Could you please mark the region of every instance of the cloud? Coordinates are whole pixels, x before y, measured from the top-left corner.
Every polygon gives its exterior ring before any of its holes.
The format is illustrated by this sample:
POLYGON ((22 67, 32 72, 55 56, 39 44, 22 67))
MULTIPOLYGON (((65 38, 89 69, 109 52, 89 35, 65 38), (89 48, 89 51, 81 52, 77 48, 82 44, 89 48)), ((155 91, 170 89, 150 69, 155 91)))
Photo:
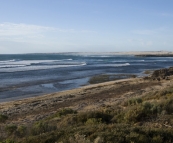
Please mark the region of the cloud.
POLYGON ((59 33, 57 32, 70 33, 91 33, 96 31, 84 30, 67 29, 53 28, 55 27, 48 27, 36 25, 31 25, 20 23, 21 24, 7 23, 3 23, 1 24, 0 25, 0 36, 22 36, 27 35, 25 36, 32 35, 42 33, 48 32, 52 32, 59 33))
POLYGON ((69 49, 70 52, 72 48, 73 49, 76 49, 76 46, 81 45, 85 45, 84 43, 92 42, 93 40, 93 36, 96 32, 91 30, 81 29, 74 29, 72 28, 66 29, 54 27, 49 27, 37 25, 33 25, 20 23, 19 24, 13 23, 0 23, 0 52, 3 53, 19 53, 36 52, 61 51, 69 49))
POLYGON ((15 36, 30 35, 43 32, 50 31, 55 31, 56 29, 51 27, 47 27, 34 25, 30 25, 19 23, 21 24, 7 23, 2 23, 4 24, 0 24, 0 36, 15 36))

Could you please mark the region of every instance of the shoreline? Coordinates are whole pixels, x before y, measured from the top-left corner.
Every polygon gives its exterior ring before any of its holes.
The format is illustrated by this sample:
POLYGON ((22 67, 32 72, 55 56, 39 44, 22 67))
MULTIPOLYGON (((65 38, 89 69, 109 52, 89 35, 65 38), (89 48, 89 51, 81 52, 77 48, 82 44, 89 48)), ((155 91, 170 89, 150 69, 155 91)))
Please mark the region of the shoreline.
MULTIPOLYGON (((58 93, 66 92, 67 90, 67 92, 73 90, 79 89, 85 87, 83 88, 90 86, 96 85, 98 84, 105 83, 113 81, 117 81, 117 83, 120 79, 120 81, 124 79, 125 80, 130 78, 134 78, 138 77, 132 74, 110 74, 112 75, 106 74, 99 74, 101 75, 96 75, 89 78, 88 83, 80 86, 76 88, 69 89, 55 92, 49 93, 44 93, 37 95, 27 95, 23 97, 14 97, 2 99, 2 101, 0 101, 0 105, 2 103, 14 102, 16 101, 27 100, 31 98, 38 98, 42 96, 46 96, 58 93), (104 76, 108 77, 108 80, 106 77, 106 81, 104 77, 104 76), (112 79, 110 79, 110 77, 115 77, 112 79), (92 80, 94 79, 95 81, 92 80), (102 77, 103 75, 103 79, 102 77), (96 77, 96 81, 95 79, 96 77)), ((12 86, 7 88, 6 90, 6 88, 2 90, 1 89, 3 88, 0 88, 1 92, 2 91, 10 90, 14 88, 19 88, 27 86, 29 84, 23 84, 25 85, 19 84, 17 85, 12 85, 12 86)), ((49 81, 45 81, 47 82, 43 82, 45 83, 49 83, 49 81)), ((36 85, 38 84, 34 84, 32 85, 36 85)), ((31 86, 31 83, 30 84, 31 86)))
MULTIPOLYGON (((32 103, 37 103, 37 105, 42 106, 41 104, 43 104, 44 102, 48 102, 46 103, 47 105, 50 103, 55 101, 56 99, 56 102, 59 101, 59 103, 65 102, 65 101, 70 99, 70 100, 74 98, 75 99, 80 98, 91 93, 91 92, 93 89, 93 94, 99 94, 100 92, 104 92, 105 89, 108 88, 112 87, 116 85, 123 85, 124 83, 128 83, 129 85, 133 83, 150 83, 150 81, 149 80, 145 80, 145 77, 135 77, 137 78, 132 78, 122 79, 111 81, 100 83, 95 84, 91 84, 77 88, 69 90, 62 91, 49 94, 41 95, 35 97, 31 97, 17 100, 4 102, 0 102, 0 113, 8 113, 4 110, 8 110, 8 108, 13 108, 22 105, 31 104, 32 107, 32 103), (90 89, 91 91, 89 91, 90 89)), ((151 81, 151 83, 156 84, 160 84, 161 82, 166 83, 170 83, 170 81, 165 80, 163 81, 151 81)), ((135 89, 133 90, 137 90, 139 89, 135 89)), ((148 77, 147 75, 146 77, 148 77)), ((123 88, 122 86, 121 88, 123 88)), ((141 88, 140 90, 142 90, 141 88)), ((34 104, 33 106, 35 106, 34 104)), ((172 76, 171 77, 172 79, 172 76)), ((44 106, 45 104, 43 105, 44 106)))
POLYGON ((24 55, 22 54, 26 55, 30 54, 34 55, 41 54, 39 55, 50 54, 59 54, 70 55, 68 54, 72 55, 70 54, 75 55, 99 55, 97 56, 102 55, 167 55, 171 54, 169 55, 173 54, 173 51, 130 51, 126 52, 124 51, 121 51, 117 52, 67 52, 51 53, 29 53, 13 54, 0 54, 1 55, 24 55))
MULTIPOLYGON (((67 53, 69 52, 65 53, 61 53, 67 55, 69 54, 80 55, 99 55, 97 56, 102 55, 135 55, 133 56, 138 55, 169 55, 173 54, 173 51, 130 51, 126 52, 102 52, 104 53, 100 52, 75 52, 67 53)), ((54 53, 57 54, 62 54, 60 53, 54 53)))
MULTIPOLYGON (((57 79, 47 79, 41 78, 38 80, 30 80, 29 76, 28 76, 28 80, 26 77, 26 83, 25 81, 22 83, 17 83, 14 75, 13 79, 14 77, 14 83, 9 80, 7 79, 9 78, 4 78, 7 83, 6 85, 0 87, 0 92, 1 90, 2 95, 0 99, 0 102, 3 102, 15 100, 19 100, 22 98, 29 98, 35 96, 42 96, 46 94, 58 92, 76 88, 90 83, 87 82, 94 83, 100 83, 100 79, 102 83, 102 80, 107 81, 117 79, 123 79, 123 74, 126 76, 131 76, 126 73, 123 73, 123 72, 127 70, 124 70, 121 75, 121 71, 120 73, 116 75, 112 74, 106 74, 106 72, 103 72, 104 76, 102 74, 94 75, 91 74, 91 77, 86 77, 91 79, 89 79, 89 80, 85 82, 83 78, 77 78, 77 75, 76 78, 76 83, 80 81, 84 81, 85 83, 79 84, 70 84, 74 82, 69 82, 69 84, 68 85, 68 79, 70 79, 69 81, 73 81, 71 79, 72 76, 68 75, 70 76, 67 78, 67 83, 65 82, 63 83, 66 79, 65 80, 58 77, 57 79), (52 86, 52 88, 50 88, 47 86, 52 86), (59 84, 59 81, 63 81, 61 82, 59 84), (118 76, 120 75, 121 77, 118 76)), ((132 55, 139 54, 147 54, 150 52, 117 52, 115 53, 104 53, 104 54, 108 55, 110 54, 121 55, 125 54, 128 58, 128 53, 129 55, 134 54, 132 55)), ((131 67, 129 72, 128 70, 126 71, 130 73, 131 74, 133 74, 135 66, 136 62, 133 66, 133 62, 131 67)), ((151 52, 151 54, 155 53, 156 54, 166 54, 170 52, 159 51, 157 52, 151 52)), ((140 67, 139 69, 139 73, 134 73, 137 76, 143 76, 143 74, 140 70, 140 67)), ((140 63, 144 64, 145 66, 145 60, 140 60, 140 57, 139 59, 140 63)), ((169 65, 171 64, 172 59, 167 60, 170 62, 169 65)), ((101 53, 96 53, 96 56, 99 54, 103 55, 103 53, 101 53)), ((112 67, 110 67, 110 71, 112 71, 112 67)), ((128 69, 129 68, 125 66, 126 69, 128 69)), ((29 74, 28 72, 28 75, 32 75, 33 74, 29 74)), ((92 69, 90 67, 91 71, 92 73, 92 69)), ((85 54, 89 54, 87 53, 82 53, 85 54)), ((31 79, 34 78, 31 76, 31 79)), ((67 54, 69 53, 65 53, 63 54, 67 54)), ((106 56, 104 57, 108 57, 110 56, 106 56)), ((115 65, 116 67, 116 63, 119 66, 116 62, 115 65)), ((120 65, 120 67, 122 66, 124 65, 120 65)), ((117 67, 117 71, 119 70, 117 67)), ((92 53, 93 54, 95 55, 95 53, 92 53)), ((16 75, 19 76, 20 74, 16 75)), ((144 66, 143 66, 144 68, 146 67, 144 66)), ((78 54, 80 53, 75 53, 78 54)))
MULTIPOLYGON (((80 86, 80 87, 68 90, 61 91, 47 94, 44 94, 32 97, 28 97, 20 99, 13 100, 1 102, 0 103, 0 111, 2 107, 1 106, 3 104, 15 104, 17 102, 31 102, 35 100, 44 100, 58 96, 62 96, 66 94, 72 93, 78 91, 79 91, 80 94, 80 90, 86 90, 92 88, 94 88, 102 86, 106 86, 111 85, 115 83, 119 83, 128 81, 139 80, 148 79, 146 78, 151 77, 151 74, 155 72, 153 71, 157 71, 159 70, 173 68, 171 67, 167 68, 164 68, 156 70, 153 70, 148 73, 144 73, 149 71, 143 71, 144 75, 145 76, 139 77, 131 77, 135 75, 126 74, 131 78, 124 78, 112 80, 100 82, 98 83, 96 82, 92 84, 92 83, 87 84, 89 85, 80 86)), ((103 75, 98 75, 101 76, 103 75)), ((97 75, 96 76, 97 78, 97 75)))
MULTIPOLYGON (((12 101, 0 102, 0 106, 2 104, 15 104, 17 102, 26 102, 26 103, 31 101, 31 102, 35 100, 44 100, 55 97, 62 96, 66 94, 72 94, 79 91, 80 92, 82 90, 87 90, 91 88, 95 88, 100 86, 111 85, 115 83, 120 83, 126 81, 132 80, 135 78, 129 78, 125 79, 121 79, 112 81, 103 82, 101 83, 91 84, 83 86, 73 89, 62 91, 48 94, 40 95, 39 95, 35 97, 30 97, 16 100, 12 101)), ((1 110, 1 106, 0 108, 1 110)))
POLYGON ((173 57, 173 54, 140 54, 138 55, 134 55, 137 57, 173 57))
MULTIPOLYGON (((153 79, 154 73, 158 73, 164 69, 160 69, 153 72, 152 76, 148 76, 148 78, 134 78, 124 79, 95 84, 92 84, 78 88, 70 90, 34 97, 13 101, 0 103, 0 134, 4 135, 4 139, 8 136, 6 133, 6 127, 16 127, 15 131, 12 135, 18 131, 21 127, 25 127, 28 131, 32 131, 31 129, 37 125, 42 125, 39 123, 44 123, 55 124, 57 131, 61 130, 62 133, 61 127, 66 129, 67 127, 74 132, 73 127, 75 126, 75 122, 69 123, 78 116, 78 119, 81 115, 94 114, 92 113, 114 112, 114 110, 121 115, 121 111, 127 114, 134 111, 133 105, 127 105, 127 103, 133 104, 137 104, 136 107, 145 105, 146 101, 152 96, 150 103, 153 103, 153 99, 158 100, 157 93, 164 98, 163 94, 168 93, 167 97, 170 96, 167 90, 172 92, 173 82, 173 75, 169 75, 169 78, 162 79, 159 74, 159 80, 153 79), (67 113, 67 115, 59 116, 59 112, 67 112, 67 113), (77 114, 72 114, 68 115, 68 112, 73 112, 77 114), (139 105, 135 102, 139 101, 139 105), (141 105, 140 102, 144 102, 141 105), (132 110, 128 110, 129 107, 132 110)), ((154 119, 150 122, 146 119, 143 121, 133 123, 133 119, 130 123, 129 128, 138 127, 144 128, 148 127, 148 124, 152 128, 166 129, 170 127, 173 127, 171 123, 161 123, 154 119)), ((112 116, 112 119, 108 125, 113 126, 122 125, 120 121, 118 124, 115 117, 115 121, 116 122, 112 122, 114 119, 112 116)), ((49 130, 46 128, 45 134, 41 134, 44 136, 45 135, 49 136, 49 130)), ((25 134, 25 138, 16 138, 22 140, 27 140, 28 134, 25 134)), ((91 125, 86 123, 84 123, 84 127, 91 125)), ((170 98, 165 98, 162 102, 169 99, 170 98)), ((120 120, 124 122, 125 117, 120 120)), ((13 140, 13 135, 8 137, 11 137, 13 140)), ((104 125, 107 127, 107 124, 101 124, 104 125)), ((162 101, 159 100, 157 104, 162 101)), ((124 125, 127 125, 125 121, 124 125)), ((79 123, 79 128, 81 125, 79 123)), ((98 122, 96 125, 99 125, 98 122)))

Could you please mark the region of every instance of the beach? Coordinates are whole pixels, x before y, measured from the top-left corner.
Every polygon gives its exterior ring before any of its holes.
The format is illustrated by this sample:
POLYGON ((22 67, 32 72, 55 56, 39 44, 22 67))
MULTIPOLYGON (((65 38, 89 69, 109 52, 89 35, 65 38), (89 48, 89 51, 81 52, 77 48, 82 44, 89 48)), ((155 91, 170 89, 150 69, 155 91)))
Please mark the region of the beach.
MULTIPOLYGON (((157 133, 159 136, 169 134, 168 139, 170 141, 173 135, 168 133, 172 131, 173 125, 172 115, 173 77, 173 67, 169 68, 165 68, 154 70, 145 71, 146 75, 141 77, 131 76, 130 78, 120 79, 109 79, 109 81, 105 82, 105 75, 100 75, 92 79, 93 84, 88 84, 69 90, 62 91, 43 95, 0 103, 0 140, 8 139, 13 140, 16 142, 45 142, 46 138, 50 138, 54 141, 65 142, 75 142, 80 139, 82 142, 86 142, 86 136, 89 141, 94 142, 99 138, 99 140, 103 139, 107 141, 106 137, 108 137, 110 131, 105 130, 111 128, 111 131, 117 139, 117 143, 121 137, 116 137, 119 132, 113 129, 121 130, 123 135, 120 136, 127 136, 126 140, 133 138, 133 135, 126 132, 135 132, 134 128, 148 134, 151 131, 147 129, 153 130, 153 138, 150 139, 154 141, 155 135, 155 129, 166 134, 157 133), (53 136, 58 133, 57 137, 53 136), (101 136, 101 132, 105 134, 101 136), (93 139, 93 134, 96 134, 93 139)), ((139 136, 144 135, 139 132, 139 136)), ((135 140, 139 141, 137 136, 135 140)), ((145 140, 147 138, 146 134, 145 140)))
POLYGON ((106 106, 110 106, 118 104, 121 101, 126 100, 133 97, 141 97, 151 92, 155 92, 168 87, 173 86, 173 77, 171 76, 169 80, 163 80, 159 81, 155 80, 146 80, 142 78, 133 78, 107 82, 98 84, 90 85, 71 90, 40 96, 19 100, 8 102, 0 103, 0 113, 8 116, 10 118, 6 124, 12 123, 17 124, 30 124, 41 119, 43 119, 55 113, 58 109, 65 108, 71 108, 77 111, 81 112, 98 110, 100 108, 106 106))
MULTIPOLYGON (((143 77, 138 77, 138 78, 134 76, 134 78, 120 79, 102 83, 94 84, 90 84, 69 90, 62 91, 49 94, 42 95, 28 98, 22 98, 17 100, 4 102, 0 103, 0 113, 10 116, 9 122, 13 122, 18 124, 22 124, 31 123, 38 120, 46 117, 54 113, 56 109, 69 107, 75 110, 79 111, 96 110, 103 106, 109 105, 116 104, 121 100, 126 100, 132 97, 142 96, 152 91, 156 91, 166 87, 171 86, 172 82, 172 77, 168 80, 163 80, 159 81, 153 80, 144 80, 143 77), (31 117, 32 118, 28 118, 28 116, 31 117)), ((157 52, 125 52, 124 55, 136 55, 140 54, 141 56, 150 54, 155 55, 166 55, 173 52, 163 52, 159 51, 157 52)), ((123 54, 123 52, 119 53, 111 53, 114 55, 123 54)), ((101 58, 105 58, 101 55, 103 54, 98 54, 101 58)), ((110 52, 103 55, 108 55, 110 56, 110 52)), ((93 53, 94 56, 97 56, 97 53, 93 53)), ((87 53, 87 55, 91 55, 91 53, 87 53)), ((153 71, 149 71, 150 75, 153 71)), ((86 55, 86 53, 79 53, 82 54, 86 55)), ((19 85, 19 88, 23 86, 19 85)))

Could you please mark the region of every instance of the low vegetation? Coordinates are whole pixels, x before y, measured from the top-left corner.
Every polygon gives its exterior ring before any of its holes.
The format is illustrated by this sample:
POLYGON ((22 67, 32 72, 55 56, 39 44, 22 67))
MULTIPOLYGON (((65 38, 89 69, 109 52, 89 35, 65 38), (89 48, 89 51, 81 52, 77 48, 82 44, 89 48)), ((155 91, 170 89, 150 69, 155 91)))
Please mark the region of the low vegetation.
POLYGON ((90 84, 94 84, 106 82, 120 79, 133 78, 137 77, 135 76, 137 75, 123 74, 113 74, 107 75, 109 74, 105 74, 101 75, 97 75, 90 78, 89 81, 90 84))
POLYGON ((145 74, 149 75, 153 73, 153 70, 146 70, 145 72, 144 70, 144 74, 145 74))
POLYGON ((9 118, 5 115, 0 114, 0 123, 3 123, 9 118))
POLYGON ((50 116, 45 119, 39 121, 27 126, 8 125, 4 126, 5 134, 0 137, 0 143, 15 143, 19 142, 32 143, 92 143, 147 143, 151 142, 154 143, 169 143, 173 142, 173 87, 171 87, 166 89, 148 94, 142 97, 130 98, 123 101, 117 105, 111 106, 105 106, 96 111, 81 112, 77 112, 69 108, 65 108, 57 111, 55 114, 50 116))

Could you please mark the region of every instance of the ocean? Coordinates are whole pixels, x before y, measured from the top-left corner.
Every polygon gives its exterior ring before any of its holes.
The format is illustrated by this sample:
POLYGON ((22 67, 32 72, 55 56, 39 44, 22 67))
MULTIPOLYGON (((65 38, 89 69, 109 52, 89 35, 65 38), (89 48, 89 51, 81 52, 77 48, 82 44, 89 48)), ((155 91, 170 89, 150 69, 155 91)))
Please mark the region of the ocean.
POLYGON ((52 54, 8 54, 0 55, 0 102, 10 101, 20 99, 31 97, 35 97, 41 95, 72 89, 89 84, 88 82, 90 78, 96 75, 107 74, 134 74, 138 76, 144 76, 144 70, 152 70, 169 67, 173 65, 173 57, 137 57, 130 55, 120 55, 98 54, 76 53, 60 53, 56 54, 54 53, 52 54))

